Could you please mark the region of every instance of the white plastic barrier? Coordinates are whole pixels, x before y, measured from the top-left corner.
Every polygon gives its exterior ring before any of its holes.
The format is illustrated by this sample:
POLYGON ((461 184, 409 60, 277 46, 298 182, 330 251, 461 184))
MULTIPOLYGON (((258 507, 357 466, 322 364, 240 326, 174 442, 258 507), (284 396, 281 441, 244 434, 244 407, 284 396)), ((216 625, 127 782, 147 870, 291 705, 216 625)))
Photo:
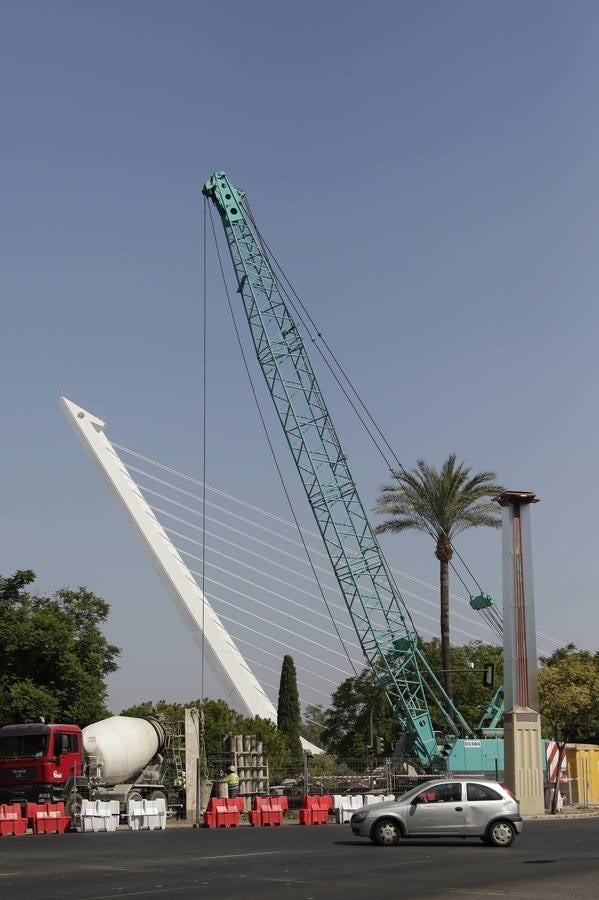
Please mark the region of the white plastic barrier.
POLYGON ((143 800, 139 801, 131 800, 128 803, 128 822, 130 830, 164 830, 166 827, 166 802, 164 798, 158 798, 153 800, 143 800))
POLYGON ((83 800, 81 811, 81 828, 83 832, 109 832, 116 831, 118 827, 120 818, 120 806, 119 801, 93 801, 83 800))
POLYGON ((370 806, 377 805, 384 802, 389 801, 394 801, 396 797, 392 794, 388 795, 365 795, 364 800, 364 806, 370 806))
POLYGON ((349 822, 353 813, 353 809, 351 803, 352 797, 334 797, 334 808, 337 822, 341 824, 349 822))
POLYGON ((349 822, 353 813, 364 805, 363 799, 362 795, 353 795, 349 796, 333 795, 333 806, 335 811, 337 822, 341 823, 345 823, 349 822))

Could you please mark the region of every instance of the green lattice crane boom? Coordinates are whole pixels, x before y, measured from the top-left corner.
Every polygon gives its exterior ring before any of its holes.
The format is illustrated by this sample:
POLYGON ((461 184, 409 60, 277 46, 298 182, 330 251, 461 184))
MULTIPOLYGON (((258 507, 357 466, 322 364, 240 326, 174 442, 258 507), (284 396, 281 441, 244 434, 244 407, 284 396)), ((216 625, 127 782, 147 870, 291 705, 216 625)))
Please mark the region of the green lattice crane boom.
POLYGON ((285 296, 244 201, 245 193, 232 184, 224 172, 215 172, 204 185, 203 194, 213 202, 220 214, 257 357, 342 593, 368 664, 383 688, 404 733, 408 733, 414 756, 424 767, 433 764, 439 753, 429 708, 430 699, 443 714, 449 730, 456 738, 472 735, 472 731, 441 686, 418 647, 418 638, 368 519, 300 333, 285 300, 285 296))

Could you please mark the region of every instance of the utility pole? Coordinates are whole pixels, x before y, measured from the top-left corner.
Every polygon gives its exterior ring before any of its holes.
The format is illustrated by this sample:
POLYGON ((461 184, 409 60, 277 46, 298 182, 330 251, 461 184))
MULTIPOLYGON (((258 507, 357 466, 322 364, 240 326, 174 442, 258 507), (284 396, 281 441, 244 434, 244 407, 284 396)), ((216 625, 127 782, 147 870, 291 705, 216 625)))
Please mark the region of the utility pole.
POLYGON ((542 814, 544 810, 543 783, 540 741, 541 737, 537 677, 537 660, 533 581, 530 513, 532 504, 538 502, 533 492, 505 491, 497 499, 502 508, 504 655, 504 680, 505 702, 504 725, 505 781, 520 802, 522 812, 527 815, 542 814))
POLYGON ((309 792, 309 759, 312 758, 312 753, 306 749, 303 754, 303 766, 304 788, 304 797, 308 796, 309 792))
POLYGON ((374 755, 375 751, 374 741, 373 722, 373 708, 371 702, 370 711, 370 727, 369 760, 369 789, 372 788, 373 766, 374 755))

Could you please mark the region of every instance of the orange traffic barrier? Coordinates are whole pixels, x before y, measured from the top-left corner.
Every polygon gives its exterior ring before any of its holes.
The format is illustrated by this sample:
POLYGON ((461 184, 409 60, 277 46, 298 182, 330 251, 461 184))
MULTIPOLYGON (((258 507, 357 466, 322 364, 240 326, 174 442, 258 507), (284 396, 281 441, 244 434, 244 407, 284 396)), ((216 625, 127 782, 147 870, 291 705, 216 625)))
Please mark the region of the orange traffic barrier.
POLYGON ((32 821, 33 832, 36 834, 59 833, 63 833, 69 828, 71 821, 71 817, 65 816, 64 803, 56 803, 36 804, 28 803, 26 813, 27 819, 32 821))
POLYGON ((0 805, 0 836, 17 835, 25 834, 27 827, 27 820, 22 817, 21 806, 18 804, 6 804, 0 805))
POLYGON ((329 810, 332 806, 332 799, 330 795, 307 795, 299 812, 299 823, 305 825, 322 824, 327 824, 329 810))
POLYGON ((204 825, 209 828, 234 827, 238 827, 240 813, 243 807, 243 798, 216 798, 212 797, 209 801, 208 807, 204 815, 204 825))
POLYGON ((287 808, 287 798, 283 797, 253 797, 253 808, 249 813, 249 820, 251 825, 255 827, 268 826, 278 826, 282 825, 284 812, 287 808))

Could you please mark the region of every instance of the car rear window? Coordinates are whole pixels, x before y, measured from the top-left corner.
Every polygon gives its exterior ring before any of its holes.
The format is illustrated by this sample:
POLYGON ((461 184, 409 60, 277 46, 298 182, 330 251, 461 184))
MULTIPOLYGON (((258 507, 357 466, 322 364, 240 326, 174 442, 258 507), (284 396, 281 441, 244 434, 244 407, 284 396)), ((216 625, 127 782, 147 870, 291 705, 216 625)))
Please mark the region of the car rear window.
POLYGON ((467 799, 470 801, 480 801, 499 800, 503 799, 501 794, 485 785, 473 783, 467 783, 467 799))

